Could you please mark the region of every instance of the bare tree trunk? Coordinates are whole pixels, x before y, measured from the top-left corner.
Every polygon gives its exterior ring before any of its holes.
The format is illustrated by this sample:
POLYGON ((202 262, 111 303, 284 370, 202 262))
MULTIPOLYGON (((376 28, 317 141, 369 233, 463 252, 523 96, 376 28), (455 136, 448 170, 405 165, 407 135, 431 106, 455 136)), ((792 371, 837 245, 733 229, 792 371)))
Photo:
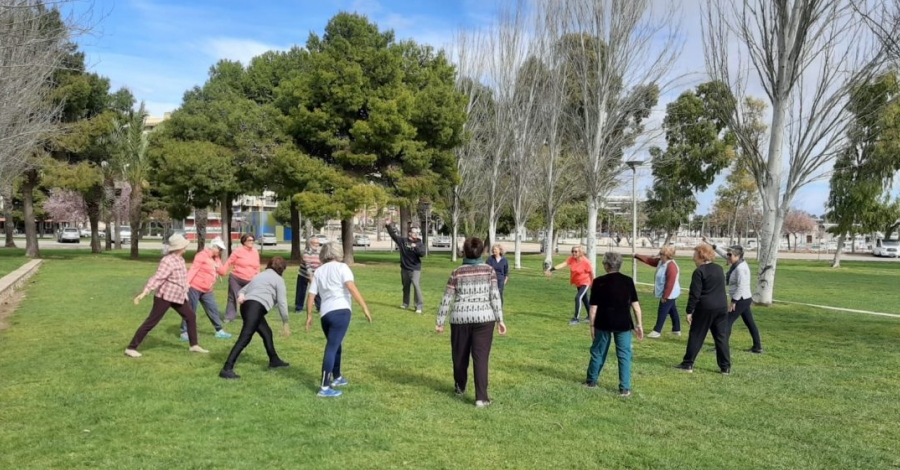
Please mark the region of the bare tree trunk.
POLYGON ((39 175, 37 169, 31 169, 25 172, 24 179, 22 185, 23 209, 24 222, 26 235, 26 251, 25 255, 30 258, 40 258, 40 254, 37 236, 37 230, 34 213, 34 200, 33 193, 39 182, 39 175))
POLYGON ((232 245, 232 226, 233 212, 231 202, 231 195, 226 192, 222 197, 221 203, 222 223, 222 228, 223 240, 226 246, 226 253, 224 254, 226 258, 231 253, 232 245))
POLYGON ((130 253, 130 259, 139 259, 139 242, 141 238, 142 210, 142 192, 143 188, 139 185, 133 185, 130 197, 130 205, 129 210, 131 230, 130 253))
POLYGON ((197 252, 202 251, 205 247, 208 223, 208 208, 195 208, 195 224, 197 236, 197 252))
POLYGON ((589 261, 596 271, 596 258, 597 254, 596 237, 596 229, 599 206, 599 198, 592 194, 588 199, 588 209, 586 243, 586 254, 589 261))
POLYGON ((399 208, 400 219, 400 223, 398 227, 401 236, 406 236, 411 226, 412 222, 412 208, 408 205, 404 205, 399 208))
POLYGON ((353 239, 353 222, 352 218, 346 218, 341 220, 341 229, 342 245, 344 253, 344 263, 350 265, 354 264, 353 239))
POLYGON ((290 207, 290 213, 292 233, 291 242, 291 261, 300 261, 302 255, 302 251, 300 242, 301 236, 301 222, 300 213, 297 207, 297 205, 293 198, 291 198, 290 207))
POLYGON ((838 238, 837 245, 837 249, 833 258, 831 266, 833 268, 840 268, 840 263, 842 250, 844 243, 845 238, 845 234, 840 234, 838 238))
POLYGON ((5 248, 16 248, 14 236, 15 223, 13 217, 13 183, 9 183, 4 185, 2 196, 4 200, 4 214, 5 222, 4 226, 5 230, 5 248))

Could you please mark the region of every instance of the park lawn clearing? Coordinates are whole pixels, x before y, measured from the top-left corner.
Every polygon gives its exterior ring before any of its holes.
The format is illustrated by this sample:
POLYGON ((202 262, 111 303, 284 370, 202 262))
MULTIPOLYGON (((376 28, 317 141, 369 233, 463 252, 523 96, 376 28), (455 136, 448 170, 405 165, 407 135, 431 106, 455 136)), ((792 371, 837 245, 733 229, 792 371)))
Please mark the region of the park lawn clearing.
MULTIPOLYGON (((200 344, 211 351, 210 355, 191 354, 178 338, 179 317, 172 311, 141 345, 142 359, 125 358, 123 350, 151 306, 148 298, 137 308, 130 302, 156 268, 156 253, 128 262, 122 255, 61 251, 43 265, 0 338, 0 468, 448 468, 887 468, 900 466, 897 453, 900 375, 900 319, 784 305, 753 308, 767 354, 752 355, 747 330, 738 320, 732 339, 733 375, 719 376, 713 353, 703 349, 692 375, 671 369, 683 357, 687 334, 674 338, 667 323, 663 338, 634 343, 633 397, 618 398, 614 351, 595 390, 582 387, 590 339, 588 325, 567 326, 575 301, 566 270, 547 279, 540 273, 541 257, 524 257, 525 268, 513 271, 506 289, 508 337, 495 337, 491 363, 492 408, 475 409, 472 383, 464 400, 454 396, 448 334, 434 333, 434 315, 453 264, 441 253, 424 262, 425 315, 401 309, 399 265, 396 253, 356 253, 355 279, 373 314, 374 323, 367 324, 357 308, 344 348, 344 372, 350 383, 340 399, 315 397, 324 341, 317 319, 311 332, 302 331, 305 315, 292 314, 292 337, 276 334, 276 348, 291 367, 271 372, 257 336, 237 363, 238 382, 216 377, 234 340, 216 340, 206 315, 199 313, 200 344)), ((892 312, 898 308, 891 295, 900 267, 893 263, 846 263, 833 282, 814 262, 780 261, 775 298, 892 312), (821 288, 830 282, 848 286, 822 297, 821 288), (886 272, 871 275, 869 265, 886 272)), ((639 287, 646 331, 652 329, 657 305, 649 286, 639 287)), ((679 259, 684 290, 690 281, 690 260, 679 259)), ((285 272, 291 305, 297 266, 285 272)), ((653 269, 640 267, 639 280, 651 282, 653 269)), ((220 281, 216 295, 224 311, 225 285, 220 281)), ((684 316, 685 293, 678 303, 684 316)), ((237 335, 239 322, 227 328, 237 335)), ((277 312, 267 319, 278 324, 277 312)))

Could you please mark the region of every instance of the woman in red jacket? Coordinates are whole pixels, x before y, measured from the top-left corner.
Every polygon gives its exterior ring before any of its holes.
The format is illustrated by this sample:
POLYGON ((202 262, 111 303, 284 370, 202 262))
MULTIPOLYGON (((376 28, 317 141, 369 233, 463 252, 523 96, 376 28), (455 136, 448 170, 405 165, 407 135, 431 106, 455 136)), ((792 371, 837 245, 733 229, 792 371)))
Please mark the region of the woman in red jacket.
POLYGON ((593 267, 585 255, 583 247, 579 245, 572 248, 571 255, 566 261, 556 266, 551 267, 544 273, 549 277, 553 271, 567 267, 570 269, 570 284, 576 287, 575 305, 574 318, 570 320, 569 325, 577 325, 580 321, 589 322, 588 314, 589 308, 589 301, 588 290, 594 278, 594 272, 593 267), (580 319, 581 310, 584 305, 585 317, 580 319))

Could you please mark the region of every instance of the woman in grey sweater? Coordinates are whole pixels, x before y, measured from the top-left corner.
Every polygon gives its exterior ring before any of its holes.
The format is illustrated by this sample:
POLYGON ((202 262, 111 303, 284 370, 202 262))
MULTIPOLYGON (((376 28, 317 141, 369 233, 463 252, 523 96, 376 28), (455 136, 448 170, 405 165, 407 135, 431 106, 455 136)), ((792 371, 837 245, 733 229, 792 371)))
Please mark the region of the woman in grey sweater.
POLYGON ((451 345, 456 395, 464 395, 467 383, 469 358, 473 361, 476 402, 476 407, 482 408, 492 404, 487 392, 488 384, 488 364, 492 343, 494 325, 498 325, 500 335, 505 335, 507 330, 504 322, 496 272, 491 266, 484 264, 481 258, 484 250, 484 243, 480 238, 473 237, 466 240, 463 245, 464 258, 463 265, 453 271, 446 287, 437 318, 436 331, 443 334, 445 320, 449 312, 451 328, 451 345))
POLYGON ((254 333, 258 333, 262 339, 268 356, 270 369, 286 367, 290 364, 282 361, 275 350, 272 331, 264 317, 277 304, 283 324, 283 331, 286 336, 290 336, 290 331, 287 304, 286 287, 282 275, 287 266, 284 258, 275 256, 270 260, 265 271, 256 276, 240 290, 237 298, 243 323, 242 329, 236 342, 231 351, 219 376, 226 379, 238 379, 239 377, 233 370, 235 363, 242 352, 252 339, 254 333))
MULTIPOLYGON (((751 307, 752 303, 751 280, 750 268, 744 258, 744 249, 739 245, 733 245, 724 250, 713 244, 712 246, 718 255, 725 259, 728 269, 726 277, 730 301, 728 310, 729 318, 729 335, 737 318, 742 318, 750 333, 753 345, 748 351, 757 354, 762 354, 764 351, 761 345, 760 333, 753 317, 751 307)), ((708 243, 704 236, 703 240, 708 243)))

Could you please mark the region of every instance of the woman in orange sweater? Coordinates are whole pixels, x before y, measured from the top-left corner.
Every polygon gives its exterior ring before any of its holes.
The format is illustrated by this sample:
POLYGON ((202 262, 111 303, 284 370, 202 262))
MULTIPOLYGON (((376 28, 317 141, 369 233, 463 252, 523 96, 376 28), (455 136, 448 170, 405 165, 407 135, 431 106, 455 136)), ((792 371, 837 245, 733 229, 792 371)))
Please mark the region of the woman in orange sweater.
POLYGON ((228 295, 225 318, 226 322, 232 322, 237 316, 238 311, 237 306, 237 299, 239 291, 245 286, 259 273, 260 263, 259 253, 254 246, 255 237, 251 234, 245 234, 240 237, 241 246, 233 251, 226 263, 217 270, 218 274, 223 276, 228 272, 229 268, 233 268, 229 278, 229 284, 228 295))
POLYGON ((579 245, 572 248, 571 255, 566 261, 556 266, 551 267, 544 273, 549 277, 553 271, 567 267, 570 269, 570 283, 577 288, 575 299, 575 310, 573 319, 569 321, 569 325, 577 325, 580 321, 589 322, 589 299, 588 290, 594 278, 594 272, 593 267, 585 255, 583 247, 579 245), (583 320, 580 320, 580 314, 584 305, 585 316, 583 320))

